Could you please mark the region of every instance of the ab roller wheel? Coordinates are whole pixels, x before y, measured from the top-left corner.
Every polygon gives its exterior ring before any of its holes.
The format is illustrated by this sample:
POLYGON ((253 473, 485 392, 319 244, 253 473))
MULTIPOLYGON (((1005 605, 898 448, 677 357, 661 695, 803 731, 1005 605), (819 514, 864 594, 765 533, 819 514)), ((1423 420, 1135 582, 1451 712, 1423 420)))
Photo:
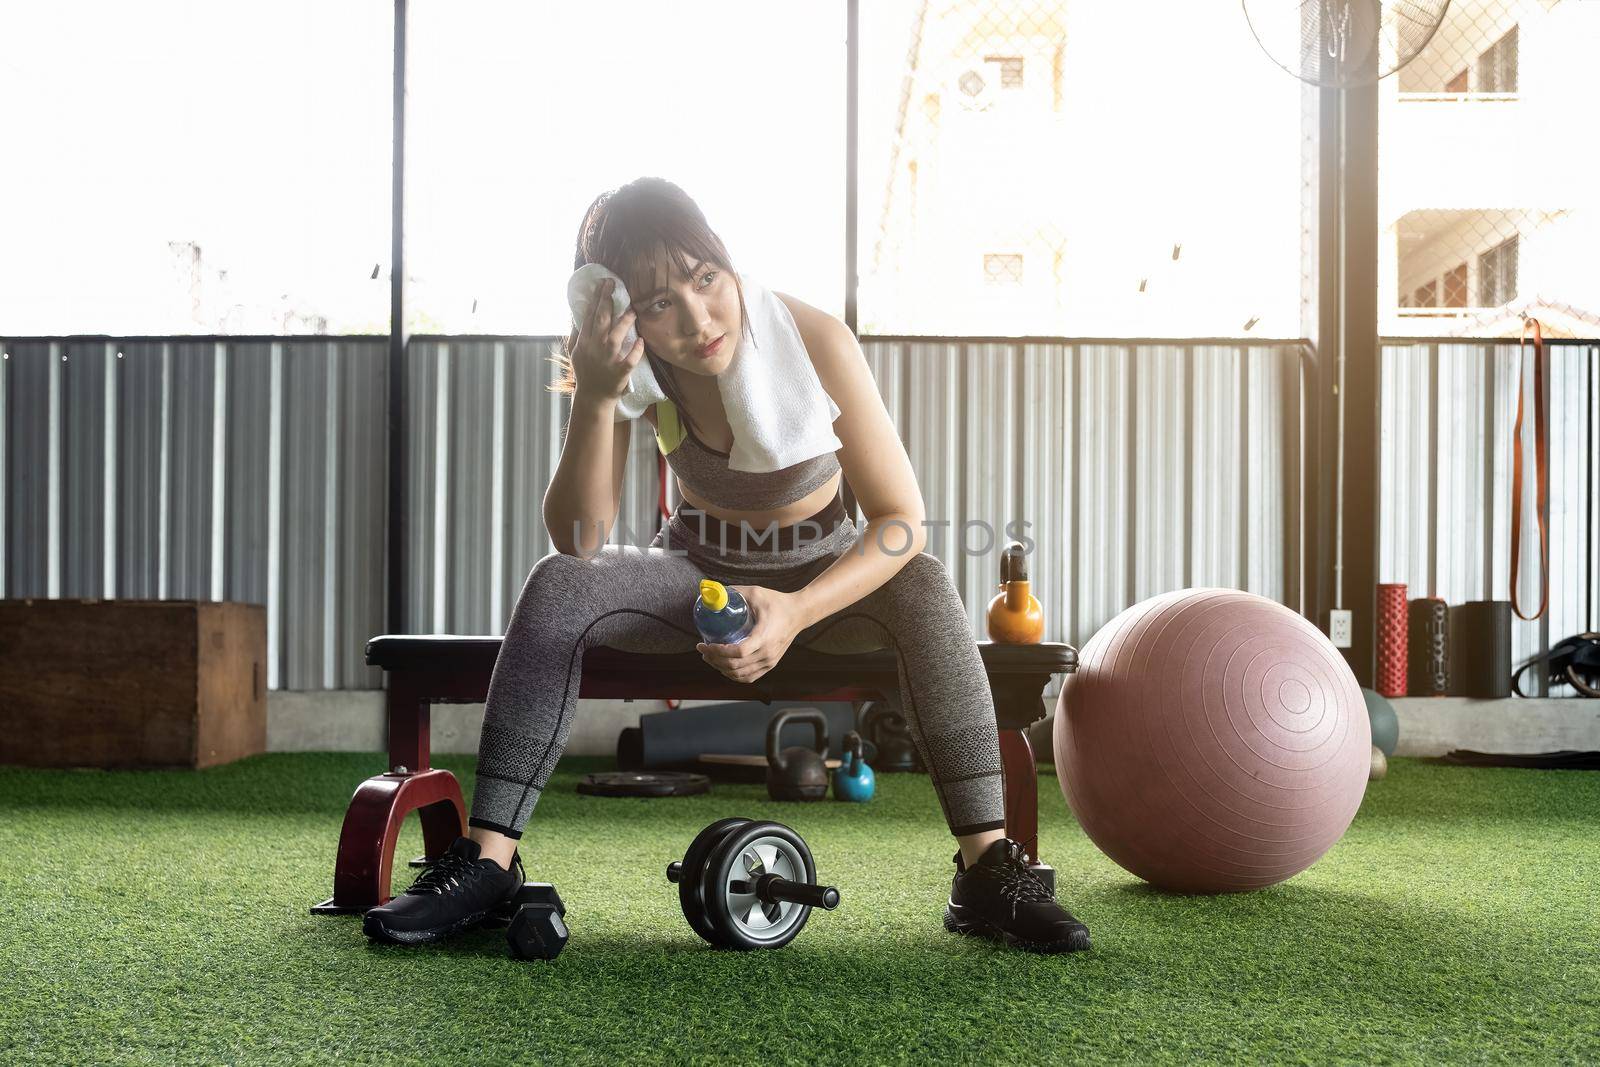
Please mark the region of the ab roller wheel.
POLYGON ((706 906, 703 894, 703 880, 698 877, 681 877, 674 871, 699 871, 704 869, 711 849, 729 829, 750 821, 742 818, 727 818, 711 824, 699 833, 689 847, 681 864, 668 865, 667 880, 679 883, 680 903, 684 914, 693 929, 703 938, 714 945, 720 942, 705 920, 706 906))
POLYGON ((776 822, 731 818, 712 823, 693 840, 682 861, 669 864, 666 877, 679 885, 680 901, 685 917, 700 936, 714 946, 743 950, 781 947, 789 943, 804 926, 813 907, 836 909, 840 899, 836 887, 816 885, 814 861, 803 839, 790 828, 776 822))

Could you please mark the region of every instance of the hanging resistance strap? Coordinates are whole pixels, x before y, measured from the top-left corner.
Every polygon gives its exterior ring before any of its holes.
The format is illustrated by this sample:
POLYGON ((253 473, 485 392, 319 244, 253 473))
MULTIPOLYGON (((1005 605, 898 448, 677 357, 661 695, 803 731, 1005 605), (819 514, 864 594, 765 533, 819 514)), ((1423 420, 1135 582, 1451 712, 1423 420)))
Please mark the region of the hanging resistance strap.
POLYGON ((1512 525, 1511 529, 1510 598, 1514 612, 1522 619, 1531 621, 1542 616, 1547 608, 1549 590, 1547 512, 1548 483, 1547 433, 1544 394, 1544 351, 1541 326, 1537 319, 1526 317, 1524 322, 1518 350, 1519 371, 1517 412, 1513 434, 1512 525), (1526 370, 1523 354, 1530 326, 1533 334, 1534 358, 1534 408, 1536 515, 1540 541, 1541 599, 1537 612, 1531 616, 1524 614, 1519 605, 1520 534, 1522 529, 1523 471, 1523 454, 1522 435, 1526 370))

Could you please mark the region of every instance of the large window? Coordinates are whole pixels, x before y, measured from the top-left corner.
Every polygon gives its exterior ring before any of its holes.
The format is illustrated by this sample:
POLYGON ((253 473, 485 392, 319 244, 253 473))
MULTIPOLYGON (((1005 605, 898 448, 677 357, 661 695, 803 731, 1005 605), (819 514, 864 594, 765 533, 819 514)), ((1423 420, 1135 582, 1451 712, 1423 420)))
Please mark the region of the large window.
POLYGON ((569 326, 564 290, 581 216, 597 194, 645 174, 669 178, 696 200, 742 272, 840 316, 844 311, 845 6, 841 1, 797 4, 783 0, 708 0, 688 5, 646 0, 610 0, 602 4, 413 0, 409 29, 406 231, 407 325, 411 332, 558 334, 569 326))
POLYGON ((1600 337, 1600 286, 1595 286, 1594 251, 1600 241, 1600 146, 1593 136, 1593 56, 1600 52, 1600 3, 1526 3, 1519 0, 1453 0, 1437 33, 1416 59, 1380 85, 1380 331, 1387 336, 1517 337, 1525 314, 1541 319, 1546 337, 1600 337), (1439 306, 1421 305, 1414 298, 1420 286, 1441 284, 1439 306))
POLYGON ((1237 4, 1190 4, 1159 0, 1067 3, 1062 0, 876 0, 861 3, 860 321, 863 332, 887 334, 1130 336, 1301 336, 1303 103, 1307 91, 1260 51, 1237 4))
POLYGON ((64 2, 0 4, 0 145, 5 145, 0 190, 0 335, 387 333, 389 313, 392 4, 284 0, 270 4, 180 2, 64 2))
MULTIPOLYGON (((1132 336, 1299 336, 1307 320, 1316 96, 1262 54, 1240 10, 1154 0, 874 0, 862 3, 858 202, 859 329, 866 334, 1132 336)), ((291 0, 272 5, 165 0, 126 4, 68 2, 0 5, 0 235, 0 335, 386 333, 389 319, 392 2, 291 0)), ((691 7, 636 0, 599 5, 411 0, 406 237, 407 330, 421 333, 558 334, 568 325, 563 293, 578 221, 596 193, 647 173, 672 178, 699 201, 742 270, 837 314, 844 313, 845 0, 709 0, 691 7)), ((1600 236, 1600 143, 1590 135, 1591 57, 1600 52, 1600 3, 1455 0, 1424 53, 1380 85, 1380 331, 1386 335, 1507 335, 1536 313, 1551 336, 1600 336, 1600 301, 1589 281, 1600 236)))

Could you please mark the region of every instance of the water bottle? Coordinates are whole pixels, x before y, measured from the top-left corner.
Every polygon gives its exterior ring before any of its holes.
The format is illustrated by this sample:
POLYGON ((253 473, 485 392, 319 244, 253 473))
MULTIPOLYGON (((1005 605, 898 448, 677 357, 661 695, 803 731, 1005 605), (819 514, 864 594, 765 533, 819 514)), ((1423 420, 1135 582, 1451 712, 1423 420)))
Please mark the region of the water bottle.
POLYGON ((755 623, 754 613, 742 595, 713 580, 705 579, 700 582, 700 594, 693 609, 695 623, 704 641, 713 644, 738 644, 752 631, 755 623))

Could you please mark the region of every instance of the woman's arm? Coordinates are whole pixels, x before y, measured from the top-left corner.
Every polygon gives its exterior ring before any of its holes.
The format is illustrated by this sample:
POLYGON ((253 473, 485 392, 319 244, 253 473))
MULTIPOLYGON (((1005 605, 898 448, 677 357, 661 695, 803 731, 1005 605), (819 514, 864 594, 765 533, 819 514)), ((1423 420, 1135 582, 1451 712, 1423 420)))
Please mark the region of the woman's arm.
POLYGON ((853 604, 885 583, 926 545, 925 506, 909 458, 885 407, 857 339, 843 321, 785 294, 777 294, 791 310, 821 383, 842 411, 833 427, 843 446, 836 455, 868 522, 857 544, 796 594, 807 626, 853 604))
POLYGON ((615 400, 574 393, 560 459, 543 500, 543 518, 555 549, 561 553, 586 558, 596 555, 605 543, 620 506, 621 485, 630 441, 631 423, 614 419, 615 400))

